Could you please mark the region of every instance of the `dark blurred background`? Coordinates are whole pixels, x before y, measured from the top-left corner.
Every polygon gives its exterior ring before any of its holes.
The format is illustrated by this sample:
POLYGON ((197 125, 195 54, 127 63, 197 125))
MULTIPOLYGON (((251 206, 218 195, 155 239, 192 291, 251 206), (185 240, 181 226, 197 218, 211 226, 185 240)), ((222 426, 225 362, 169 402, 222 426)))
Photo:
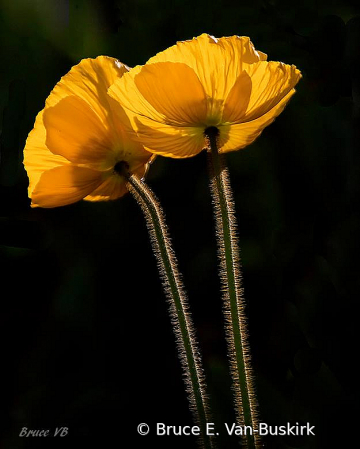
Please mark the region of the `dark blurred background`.
MULTIPOLYGON (((236 34, 250 36, 257 49, 267 52, 269 59, 294 64, 304 73, 296 94, 282 115, 248 148, 227 156, 236 203, 251 346, 261 420, 272 425, 308 422, 315 426, 316 437, 269 437, 264 440, 267 448, 304 448, 353 447, 357 441, 355 413, 358 397, 357 383, 358 303, 360 118, 360 9, 357 1, 285 1, 125 0, 104 2, 100 0, 0 0, 0 107, 2 112, 0 184, 1 326, 1 448, 66 447, 75 437, 81 445, 96 440, 100 447, 197 447, 192 437, 154 437, 154 424, 183 425, 191 424, 166 303, 141 211, 130 195, 112 203, 81 203, 52 210, 30 209, 22 153, 26 137, 54 84, 83 58, 110 55, 131 66, 145 63, 148 58, 178 41, 207 32, 218 37, 236 34), (65 438, 18 438, 22 428, 51 429, 67 426, 69 433, 65 438), (147 437, 137 435, 136 426, 145 421, 153 429, 147 437)), ((225 436, 223 422, 234 423, 220 296, 211 203, 209 195, 205 154, 183 161, 157 158, 147 181, 162 202, 188 294, 202 351, 216 422, 220 427, 222 448, 240 447, 238 439, 225 436)))

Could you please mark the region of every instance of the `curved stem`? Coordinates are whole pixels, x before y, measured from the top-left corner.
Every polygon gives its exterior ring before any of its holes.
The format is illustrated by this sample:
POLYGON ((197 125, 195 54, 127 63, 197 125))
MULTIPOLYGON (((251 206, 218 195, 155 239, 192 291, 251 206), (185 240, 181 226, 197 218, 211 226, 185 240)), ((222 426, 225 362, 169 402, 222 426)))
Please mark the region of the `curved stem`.
POLYGON ((156 258, 170 308, 170 314, 175 334, 181 362, 185 375, 185 382, 192 412, 201 432, 201 446, 207 449, 214 447, 212 439, 207 435, 206 424, 209 420, 209 409, 207 403, 206 386, 197 342, 195 338, 193 325, 191 320, 186 297, 177 267, 177 263, 169 239, 163 213, 159 203, 155 196, 148 186, 132 174, 128 179, 128 189, 142 208, 156 258))
POLYGON ((219 154, 217 142, 218 132, 216 128, 212 127, 205 130, 208 146, 208 157, 210 173, 210 185, 215 212, 218 247, 218 252, 220 260, 220 274, 223 290, 224 314, 226 322, 226 333, 231 366, 236 413, 238 424, 242 426, 250 426, 245 429, 247 434, 243 436, 243 443, 245 448, 257 448, 261 446, 257 433, 252 431, 257 428, 257 409, 252 377, 252 372, 246 326, 245 306, 241 284, 240 258, 236 230, 236 220, 229 177, 225 162, 224 156, 219 154))

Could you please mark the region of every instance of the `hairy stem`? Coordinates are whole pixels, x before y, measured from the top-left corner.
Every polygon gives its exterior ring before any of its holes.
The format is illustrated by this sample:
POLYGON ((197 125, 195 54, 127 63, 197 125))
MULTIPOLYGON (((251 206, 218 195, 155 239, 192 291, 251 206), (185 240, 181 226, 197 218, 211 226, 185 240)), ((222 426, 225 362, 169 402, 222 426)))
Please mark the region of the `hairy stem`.
POLYGON ((145 216, 147 226, 169 304, 171 318, 175 334, 181 362, 185 376, 185 382, 191 409, 195 420, 201 431, 200 445, 206 449, 214 447, 214 443, 206 431, 206 424, 210 418, 205 382, 198 345, 195 337, 194 330, 188 307, 187 300, 177 267, 177 262, 171 247, 163 212, 156 197, 146 184, 133 175, 128 178, 128 189, 137 201, 145 216))
POLYGON ((257 407, 252 376, 252 372, 246 326, 245 306, 241 284, 241 270, 239 250, 236 232, 236 220, 228 171, 225 165, 224 155, 219 154, 217 140, 219 131, 212 126, 205 131, 208 147, 208 155, 211 193, 215 212, 218 253, 220 260, 220 274, 223 292, 223 306, 226 323, 226 333, 230 360, 237 422, 242 426, 249 426, 246 433, 243 437, 243 443, 244 447, 251 449, 260 447, 260 441, 257 434, 253 434, 252 429, 257 429, 257 407))

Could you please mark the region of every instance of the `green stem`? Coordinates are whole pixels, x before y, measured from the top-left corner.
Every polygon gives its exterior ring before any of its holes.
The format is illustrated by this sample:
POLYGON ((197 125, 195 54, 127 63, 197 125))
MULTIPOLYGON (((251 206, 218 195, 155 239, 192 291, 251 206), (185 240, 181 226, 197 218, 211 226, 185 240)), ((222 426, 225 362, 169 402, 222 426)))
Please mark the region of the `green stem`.
POLYGON ((170 312, 179 351, 181 363, 185 374, 185 381, 190 403, 190 407, 193 413, 195 421, 200 428, 201 434, 200 445, 207 449, 213 448, 214 444, 211 438, 207 435, 206 424, 209 420, 209 409, 207 403, 206 387, 201 363, 200 354, 188 308, 188 304, 177 268, 177 263, 169 239, 163 213, 159 203, 155 196, 148 186, 132 174, 128 179, 128 189, 135 198, 141 207, 145 216, 148 229, 170 307, 170 312))
POLYGON ((219 154, 217 141, 218 137, 218 131, 214 126, 204 131, 208 144, 208 157, 210 172, 210 184, 215 211, 219 258, 220 258, 220 272, 223 289, 224 313, 226 321, 226 330, 229 356, 230 356, 236 414, 238 424, 242 426, 249 426, 246 433, 243 437, 243 446, 250 449, 260 447, 260 442, 257 434, 249 430, 258 428, 257 423, 256 399, 253 386, 252 373, 246 327, 245 306, 241 284, 240 259, 236 231, 236 220, 228 172, 225 163, 224 155, 219 154))

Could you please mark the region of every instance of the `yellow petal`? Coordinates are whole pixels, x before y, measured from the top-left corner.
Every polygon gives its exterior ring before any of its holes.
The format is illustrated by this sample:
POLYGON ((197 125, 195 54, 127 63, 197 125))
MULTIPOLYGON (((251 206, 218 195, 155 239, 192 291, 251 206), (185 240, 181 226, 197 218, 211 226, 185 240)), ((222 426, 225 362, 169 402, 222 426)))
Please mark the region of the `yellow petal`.
POLYGON ((204 87, 206 94, 212 99, 212 103, 209 105, 212 115, 216 115, 219 105, 228 95, 232 87, 243 70, 250 65, 266 59, 266 54, 256 51, 252 43, 248 37, 238 36, 224 37, 217 39, 207 34, 202 34, 196 38, 186 41, 182 41, 149 59, 147 64, 151 64, 161 62, 177 62, 186 64, 192 68, 198 76, 201 83, 204 87))
POLYGON ((81 60, 80 63, 73 67, 57 84, 46 101, 46 106, 51 107, 55 105, 62 99, 68 96, 74 95, 85 101, 99 118, 106 124, 108 123, 108 117, 110 109, 109 104, 109 98, 107 95, 107 90, 115 81, 119 77, 120 77, 130 69, 116 59, 105 56, 100 56, 94 59, 89 58, 81 60))
POLYGON ((246 113, 241 121, 247 121, 255 119, 266 113, 270 110, 286 96, 294 87, 301 78, 301 73, 295 66, 272 61, 270 62, 259 62, 248 67, 246 71, 251 78, 252 88, 248 106, 246 113))
MULTIPOLYGON (((137 66, 120 79, 116 80, 112 86, 108 89, 108 93, 111 98, 121 104, 127 111, 149 117, 159 122, 164 122, 167 118, 158 111, 145 99, 137 88, 135 82, 135 77, 139 74, 143 67, 144 66, 137 66)), ((134 114, 130 117, 134 120, 134 114)))
MULTIPOLYGON (((82 100, 93 113, 92 120, 96 122, 95 117, 98 117, 98 129, 101 123, 103 127, 103 133, 107 133, 107 142, 110 146, 108 151, 116 151, 117 149, 127 147, 131 138, 130 134, 133 130, 128 116, 118 102, 111 98, 107 93, 108 89, 117 79, 122 77, 124 73, 128 72, 129 68, 116 59, 105 56, 100 56, 95 59, 84 59, 70 70, 57 84, 47 99, 46 102, 45 110, 55 106, 61 101, 70 96, 74 96, 78 98, 80 103, 82 100)), ((80 134, 83 130, 78 128, 77 132, 80 134)), ((61 151, 57 150, 58 155, 67 149, 61 151)), ((76 123, 79 124, 80 116, 76 123)))
POLYGON ((194 156, 204 149, 204 127, 188 127, 172 126, 155 122, 145 117, 138 117, 137 122, 138 135, 145 148, 152 153, 168 157, 179 158, 185 158, 194 156))
POLYGON ((219 127, 220 135, 219 142, 220 152, 224 153, 241 149, 252 143, 261 133, 265 127, 272 123, 276 117, 280 114, 295 91, 293 88, 286 96, 269 111, 258 118, 251 121, 238 124, 221 126, 219 127))
POLYGON ((134 78, 136 87, 144 98, 159 112, 166 117, 167 123, 183 125, 201 123, 205 122, 207 113, 205 92, 196 74, 190 67, 185 64, 177 63, 160 63, 158 64, 145 65, 134 78))
POLYGON ((136 67, 124 76, 118 79, 108 91, 110 96, 115 99, 124 107, 136 114, 148 117, 158 122, 179 125, 184 125, 205 122, 207 113, 207 101, 203 87, 194 71, 188 65, 175 63, 161 63, 136 67))
POLYGON ((245 114, 248 107, 249 102, 252 88, 252 82, 250 77, 245 70, 238 77, 231 90, 225 102, 223 113, 222 121, 224 122, 235 123, 241 120, 245 114))
POLYGON ((89 164, 100 167, 103 163, 105 169, 107 160, 111 157, 111 150, 113 145, 111 133, 108 132, 104 125, 90 107, 81 97, 73 96, 69 96, 62 99, 53 107, 46 107, 44 111, 43 120, 46 130, 46 145, 52 153, 61 155, 70 161, 77 164, 89 164))
POLYGON ((61 156, 56 155, 50 152, 46 146, 45 142, 46 140, 46 131, 43 122, 43 111, 41 111, 36 118, 33 130, 29 133, 24 150, 24 165, 28 175, 29 181, 28 195, 31 197, 32 193, 42 174, 45 170, 49 170, 56 167, 69 164, 69 161, 61 156))
MULTIPOLYGON (((104 180, 99 187, 86 197, 84 199, 92 202, 99 201, 103 201, 114 200, 121 197, 127 193, 128 191, 126 186, 127 182, 125 178, 121 176, 115 174, 110 171, 108 175, 104 174, 103 175, 104 180)), ((131 173, 141 178, 145 175, 150 163, 157 157, 155 155, 151 155, 151 162, 145 163, 148 161, 141 160, 135 161, 134 159, 133 164, 130 168, 131 173)))
POLYGON ((108 177, 102 184, 89 195, 84 198, 85 200, 94 202, 99 201, 106 201, 118 199, 127 193, 126 182, 125 178, 115 175, 108 177))
POLYGON ((32 193, 32 207, 37 207, 52 208, 72 204, 84 198, 96 189, 102 182, 102 178, 101 173, 87 168, 70 165, 63 166, 54 168, 46 171, 41 175, 40 179, 32 193))

